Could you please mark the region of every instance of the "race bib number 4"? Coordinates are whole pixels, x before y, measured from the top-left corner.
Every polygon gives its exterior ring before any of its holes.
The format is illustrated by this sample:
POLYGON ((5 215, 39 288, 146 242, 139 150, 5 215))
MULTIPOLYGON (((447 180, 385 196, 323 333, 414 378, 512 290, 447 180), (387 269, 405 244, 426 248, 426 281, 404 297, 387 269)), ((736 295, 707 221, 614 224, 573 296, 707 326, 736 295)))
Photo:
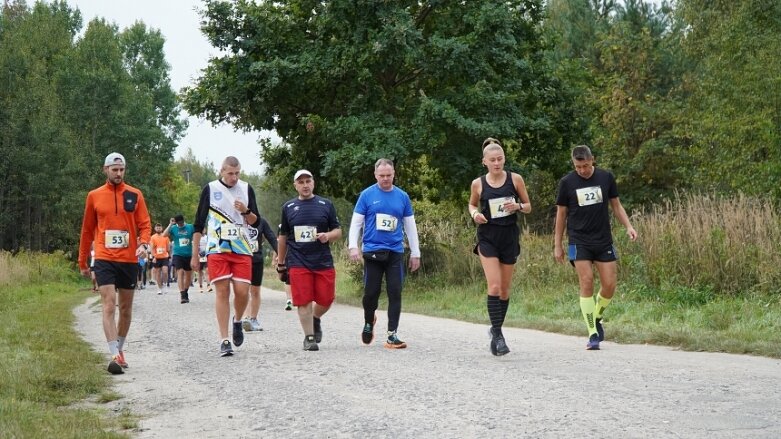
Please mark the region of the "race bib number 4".
POLYGON ((383 231, 387 231, 392 232, 396 230, 398 222, 398 220, 395 216, 379 213, 376 216, 376 230, 383 231))
POLYGON ((579 207, 580 206, 586 206, 590 205, 599 204, 603 202, 603 197, 600 185, 592 187, 577 189, 576 192, 579 207))
POLYGON ((294 236, 296 242, 314 242, 317 236, 317 232, 316 227, 312 226, 294 226, 294 236))
POLYGON ((504 204, 509 201, 514 202, 514 197, 502 197, 488 200, 489 209, 492 219, 500 218, 508 216, 512 214, 511 212, 507 212, 504 208, 504 204))
POLYGON ((236 224, 228 223, 222 223, 220 229, 220 239, 223 240, 231 241, 239 239, 239 228, 236 224))
POLYGON ((127 248, 129 241, 129 235, 128 231, 112 230, 106 230, 105 235, 105 248, 127 248))

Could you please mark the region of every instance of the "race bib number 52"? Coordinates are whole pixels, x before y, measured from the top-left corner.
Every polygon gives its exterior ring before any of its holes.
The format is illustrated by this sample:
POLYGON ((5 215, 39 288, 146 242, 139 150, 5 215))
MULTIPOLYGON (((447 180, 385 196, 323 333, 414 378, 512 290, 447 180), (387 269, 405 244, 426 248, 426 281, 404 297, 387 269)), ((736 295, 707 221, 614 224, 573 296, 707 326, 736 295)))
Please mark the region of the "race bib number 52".
POLYGON ((576 192, 579 207, 580 206, 586 206, 590 205, 599 204, 603 202, 603 197, 600 185, 592 187, 577 189, 576 192))
POLYGON ((378 213, 376 216, 376 229, 380 231, 387 231, 392 232, 396 230, 398 221, 396 217, 386 214, 378 213))

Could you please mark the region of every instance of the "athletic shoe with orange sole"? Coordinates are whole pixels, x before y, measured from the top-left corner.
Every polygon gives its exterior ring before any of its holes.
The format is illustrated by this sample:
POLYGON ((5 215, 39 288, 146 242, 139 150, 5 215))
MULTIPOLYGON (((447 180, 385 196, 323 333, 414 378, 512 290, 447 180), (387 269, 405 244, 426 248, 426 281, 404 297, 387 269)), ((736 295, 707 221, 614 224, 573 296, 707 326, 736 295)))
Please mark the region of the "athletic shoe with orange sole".
POLYGON ((124 369, 128 368, 129 367, 124 357, 124 353, 123 351, 119 351, 119 353, 117 357, 117 363, 124 369))
POLYGON ((392 332, 388 332, 388 337, 384 345, 385 348, 392 349, 403 349, 407 347, 407 344, 399 339, 395 330, 392 332))
POLYGON ((118 361, 118 355, 114 355, 108 365, 107 370, 110 373, 114 375, 123 374, 124 374, 124 371, 120 365, 118 361))

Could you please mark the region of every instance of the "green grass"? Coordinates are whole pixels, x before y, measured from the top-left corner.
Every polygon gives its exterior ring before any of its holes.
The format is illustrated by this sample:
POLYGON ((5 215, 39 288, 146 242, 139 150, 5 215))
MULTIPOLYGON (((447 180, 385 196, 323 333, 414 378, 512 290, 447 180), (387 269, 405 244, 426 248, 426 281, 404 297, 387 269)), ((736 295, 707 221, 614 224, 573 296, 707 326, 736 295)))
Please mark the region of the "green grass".
MULTIPOLYGON (((119 432, 134 427, 135 421, 129 413, 116 414, 102 408, 100 402, 116 399, 117 395, 109 389, 110 380, 104 369, 103 356, 91 350, 75 331, 72 309, 92 294, 84 290, 89 284, 75 277, 75 271, 62 257, 54 260, 45 255, 43 264, 49 266, 41 271, 41 276, 30 276, 21 286, 8 277, 0 290, 0 406, 0 437, 114 438, 129 437, 119 432), (51 281, 58 276, 60 281, 51 281)), ((5 264, 15 264, 5 254, 5 264)), ((23 262, 28 263, 33 256, 27 255, 23 262)), ((33 270, 41 267, 32 264, 33 270)))

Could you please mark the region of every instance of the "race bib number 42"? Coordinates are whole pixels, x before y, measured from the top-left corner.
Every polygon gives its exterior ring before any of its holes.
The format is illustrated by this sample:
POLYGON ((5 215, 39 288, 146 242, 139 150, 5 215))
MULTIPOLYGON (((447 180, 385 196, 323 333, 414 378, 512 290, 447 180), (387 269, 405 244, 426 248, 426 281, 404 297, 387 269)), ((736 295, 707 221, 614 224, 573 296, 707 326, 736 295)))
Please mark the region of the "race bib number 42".
POLYGON ((317 236, 317 232, 316 227, 312 226, 294 226, 294 236, 296 242, 314 242, 317 236))
POLYGON ((514 197, 502 197, 488 200, 489 210, 490 210, 491 218, 500 218, 508 216, 512 214, 504 209, 504 204, 509 201, 514 202, 514 197))
POLYGON ((603 197, 600 185, 592 187, 577 189, 576 192, 579 207, 580 206, 586 206, 590 205, 599 204, 603 202, 603 197))
POLYGON ((128 231, 112 230, 105 230, 105 248, 127 248, 129 240, 129 235, 128 231))
POLYGON ((398 222, 398 220, 396 217, 386 214, 378 213, 376 216, 376 230, 383 231, 387 231, 392 232, 396 230, 398 222))

